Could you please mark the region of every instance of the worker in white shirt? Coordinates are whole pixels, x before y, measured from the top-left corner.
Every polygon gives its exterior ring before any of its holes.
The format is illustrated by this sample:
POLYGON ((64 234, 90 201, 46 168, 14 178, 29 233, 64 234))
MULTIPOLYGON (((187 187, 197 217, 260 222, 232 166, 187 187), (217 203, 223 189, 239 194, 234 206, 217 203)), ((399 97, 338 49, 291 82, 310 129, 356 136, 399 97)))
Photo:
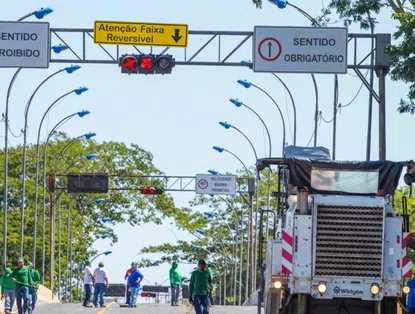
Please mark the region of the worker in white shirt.
POLYGON ((90 305, 90 301, 92 289, 93 280, 93 276, 91 266, 91 262, 89 259, 85 261, 84 276, 85 300, 84 298, 83 306, 86 307, 92 307, 92 305, 90 305))
POLYGON ((94 280, 94 303, 95 307, 98 307, 98 295, 100 299, 99 302, 100 307, 106 307, 104 304, 104 295, 106 290, 109 286, 108 279, 108 275, 107 271, 104 267, 104 263, 103 262, 99 262, 98 266, 95 270, 93 274, 94 280))

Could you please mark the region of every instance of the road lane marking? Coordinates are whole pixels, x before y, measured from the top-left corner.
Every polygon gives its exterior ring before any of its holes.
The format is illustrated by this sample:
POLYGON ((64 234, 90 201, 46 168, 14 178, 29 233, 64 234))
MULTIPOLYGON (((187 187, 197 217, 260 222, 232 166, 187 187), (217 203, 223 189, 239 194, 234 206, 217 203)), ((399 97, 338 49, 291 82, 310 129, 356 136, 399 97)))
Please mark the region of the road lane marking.
POLYGON ((101 308, 97 313, 98 314, 102 314, 110 307, 112 307, 110 306, 116 302, 111 301, 113 302, 109 302, 108 305, 107 303, 105 308, 101 308))

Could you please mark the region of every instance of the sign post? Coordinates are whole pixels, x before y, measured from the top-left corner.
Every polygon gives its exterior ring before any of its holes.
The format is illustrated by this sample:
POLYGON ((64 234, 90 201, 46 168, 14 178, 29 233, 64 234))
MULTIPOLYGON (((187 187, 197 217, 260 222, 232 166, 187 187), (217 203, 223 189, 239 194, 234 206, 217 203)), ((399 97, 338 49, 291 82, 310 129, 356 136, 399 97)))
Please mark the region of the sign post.
POLYGON ((10 21, 4 22, 0 21, 0 67, 36 68, 49 68, 50 52, 50 27, 48 22, 14 22, 10 21))
POLYGON ((135 23, 107 21, 95 21, 94 26, 94 43, 101 44, 128 45, 158 46, 177 47, 187 47, 188 37, 188 25, 180 24, 143 23, 135 23))
POLYGON ((232 175, 218 175, 200 174, 196 174, 196 186, 195 190, 196 194, 201 194, 222 195, 236 195, 236 176, 232 175))
POLYGON ((348 36, 347 28, 337 28, 295 27, 287 27, 255 26, 254 30, 253 49, 253 69, 255 72, 308 73, 347 74, 347 58, 348 36))

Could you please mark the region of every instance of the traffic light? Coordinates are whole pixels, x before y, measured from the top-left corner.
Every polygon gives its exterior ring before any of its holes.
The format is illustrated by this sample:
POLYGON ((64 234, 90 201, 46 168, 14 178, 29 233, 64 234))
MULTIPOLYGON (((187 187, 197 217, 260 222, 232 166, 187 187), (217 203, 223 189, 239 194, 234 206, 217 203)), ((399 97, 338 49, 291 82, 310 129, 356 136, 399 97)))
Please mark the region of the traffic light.
POLYGON ((141 190, 141 194, 156 195, 160 195, 164 192, 162 188, 154 187, 143 187, 139 190, 141 190))
POLYGON ((141 297, 148 297, 155 298, 156 296, 156 294, 155 293, 141 292, 141 297))
POLYGON ((129 55, 124 55, 120 58, 119 63, 120 68, 121 66, 121 73, 132 74, 171 74, 172 69, 175 65, 175 61, 172 55, 160 54, 161 55, 147 54, 142 54, 138 55, 133 54, 129 55))

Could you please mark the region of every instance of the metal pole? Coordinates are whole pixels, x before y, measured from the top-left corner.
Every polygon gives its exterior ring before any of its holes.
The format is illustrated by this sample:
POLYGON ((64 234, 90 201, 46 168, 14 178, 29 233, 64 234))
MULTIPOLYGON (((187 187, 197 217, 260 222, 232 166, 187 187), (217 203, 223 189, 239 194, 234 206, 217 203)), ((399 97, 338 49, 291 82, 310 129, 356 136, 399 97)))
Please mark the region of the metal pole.
POLYGON ((70 246, 69 259, 69 268, 70 266, 69 273, 69 294, 69 302, 72 303, 72 293, 73 277, 72 279, 73 271, 73 265, 72 252, 73 254, 72 245, 72 228, 70 231, 70 243, 69 248, 70 246))
POLYGON ((333 140, 332 157, 334 161, 336 158, 336 141, 337 121, 338 101, 338 78, 339 77, 335 76, 334 83, 334 93, 333 112, 333 140))
POLYGON ((71 223, 70 225, 71 218, 71 214, 72 198, 71 201, 70 200, 68 208, 67 225, 67 235, 66 254, 66 273, 65 292, 66 290, 65 296, 66 302, 68 302, 69 290, 69 254, 70 254, 69 250, 70 246, 70 233, 71 223))
POLYGON ((246 256, 247 254, 246 261, 247 265, 246 266, 246 270, 245 291, 245 300, 250 300, 249 285, 250 276, 251 270, 251 246, 253 246, 253 230, 252 226, 253 210, 253 195, 251 192, 249 195, 249 203, 250 203, 249 207, 248 220, 249 218, 248 227, 248 236, 247 247, 246 256))
POLYGON ((311 74, 312 79, 313 81, 315 92, 316 103, 315 103, 314 128, 314 147, 316 147, 317 143, 318 120, 319 108, 319 101, 318 88, 316 80, 314 74, 311 74))
POLYGON ((50 287, 52 295, 52 301, 54 298, 54 280, 55 258, 54 260, 55 254, 55 215, 54 202, 55 204, 54 197, 54 192, 50 190, 50 287))
POLYGON ((3 225, 3 267, 6 267, 7 261, 7 221, 8 199, 8 143, 9 121, 8 113, 9 111, 9 101, 12 88, 16 79, 20 72, 22 68, 19 68, 15 73, 12 78, 9 84, 6 97, 6 105, 4 117, 5 123, 5 135, 4 170, 4 176, 3 193, 4 191, 3 202, 4 218, 3 225))
POLYGON ((224 264, 224 290, 223 288, 224 292, 224 305, 226 305, 226 299, 227 295, 226 293, 227 287, 227 283, 226 268, 226 264, 224 264))
POLYGON ((59 197, 58 210, 58 298, 60 301, 61 297, 61 200, 59 197))
POLYGON ((238 303, 240 307, 242 303, 242 281, 243 263, 243 247, 244 241, 242 229, 243 227, 243 209, 241 209, 241 233, 240 252, 240 262, 239 281, 239 298, 238 303))
POLYGON ((222 305, 222 278, 219 273, 219 305, 222 305))
MULTIPOLYGON (((238 231, 240 228, 240 225, 239 228, 237 226, 235 227, 236 231, 235 240, 236 238, 235 245, 235 263, 234 280, 233 279, 234 283, 233 289, 234 287, 233 296, 233 303, 234 307, 236 305, 237 287, 237 279, 238 261, 238 240, 240 236, 240 230, 238 231)), ((237 220, 237 215, 236 218, 237 220)))
POLYGON ((385 78, 388 72, 388 69, 381 68, 376 70, 377 75, 379 79, 379 100, 380 98, 379 105, 379 160, 386 160, 386 101, 385 96, 386 92, 385 85, 385 78))
POLYGON ((294 122, 294 133, 293 144, 295 147, 296 143, 297 125, 297 120, 296 105, 292 94, 290 90, 283 80, 277 75, 275 73, 271 73, 274 77, 280 81, 280 82, 284 87, 288 93, 291 100, 293 106, 294 122))
POLYGON ((232 255, 233 264, 231 268, 230 279, 230 292, 229 294, 231 298, 233 291, 234 280, 233 282, 232 278, 234 278, 234 272, 235 268, 234 265, 235 261, 234 258, 235 242, 234 240, 236 239, 233 239, 232 248, 231 257, 232 255))
MULTIPOLYGON (((371 153, 371 144, 372 122, 373 99, 373 97, 372 93, 374 82, 374 70, 375 48, 374 49, 375 42, 375 38, 371 37, 371 58, 370 63, 371 67, 370 72, 370 87, 369 96, 368 117, 367 142, 366 153, 366 161, 370 161, 371 153)), ((369 18, 371 29, 371 33, 373 36, 374 32, 374 26, 370 18, 369 18)))

